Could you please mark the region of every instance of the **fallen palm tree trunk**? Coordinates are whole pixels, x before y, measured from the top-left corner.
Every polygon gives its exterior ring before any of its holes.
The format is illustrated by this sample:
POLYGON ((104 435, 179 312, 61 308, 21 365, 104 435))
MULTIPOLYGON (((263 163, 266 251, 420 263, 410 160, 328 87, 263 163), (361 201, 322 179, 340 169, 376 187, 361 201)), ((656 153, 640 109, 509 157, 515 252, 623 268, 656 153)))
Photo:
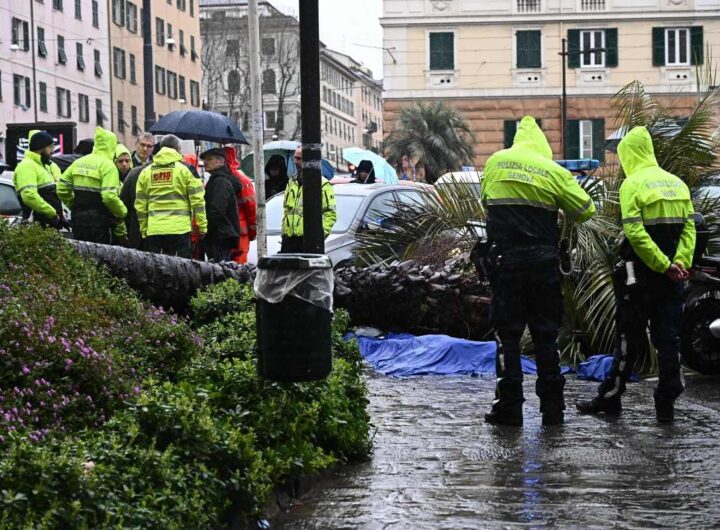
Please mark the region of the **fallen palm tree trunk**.
POLYGON ((204 262, 172 256, 139 251, 122 247, 71 240, 78 252, 82 255, 106 267, 113 275, 126 281, 129 286, 155 305, 174 309, 179 312, 185 311, 189 301, 198 289, 208 285, 222 282, 229 279, 234 279, 242 283, 251 282, 252 274, 248 267, 231 262, 215 263, 204 262))
POLYGON ((384 330, 394 330, 418 333, 440 333, 475 339, 487 338, 489 330, 488 317, 490 297, 487 285, 479 281, 473 267, 463 260, 458 259, 443 265, 421 265, 412 260, 400 263, 396 262, 388 266, 377 264, 365 268, 353 266, 335 270, 335 305, 349 310, 354 324, 374 326, 384 330))

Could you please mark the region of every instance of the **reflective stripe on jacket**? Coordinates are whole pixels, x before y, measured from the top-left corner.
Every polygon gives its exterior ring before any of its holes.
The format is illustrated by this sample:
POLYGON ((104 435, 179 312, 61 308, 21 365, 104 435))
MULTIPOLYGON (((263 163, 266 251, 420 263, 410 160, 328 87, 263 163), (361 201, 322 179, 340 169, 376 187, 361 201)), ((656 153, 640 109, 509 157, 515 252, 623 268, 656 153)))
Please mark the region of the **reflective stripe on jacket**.
MULTIPOLYGON (((289 180, 285 191, 284 200, 284 210, 282 222, 282 234, 288 236, 303 236, 303 206, 302 187, 295 178, 289 180)), ((321 190, 322 200, 322 221, 325 237, 328 237, 336 221, 337 216, 336 207, 336 202, 332 186, 324 177, 321 190)))
POLYGON ((660 168, 656 160, 651 136, 645 127, 636 127, 625 136, 618 146, 618 155, 626 177, 620 188, 620 197, 623 231, 634 252, 647 267, 658 273, 664 273, 673 262, 680 262, 686 269, 692 265, 695 243, 695 226, 693 217, 694 209, 688 187, 682 180, 660 168))
POLYGON ((512 147, 498 152, 491 156, 486 165, 482 185, 482 201, 487 210, 487 228, 488 238, 506 249, 513 248, 520 262, 556 257, 559 234, 557 215, 561 208, 575 222, 584 222, 595 214, 595 205, 570 172, 553 161, 551 148, 545 136, 531 116, 525 116, 518 128, 512 147), (522 249, 544 247, 548 252, 537 252, 534 258, 522 249))
POLYGON ((157 235, 185 234, 191 232, 193 216, 201 233, 207 233, 207 227, 204 188, 201 180, 193 176, 192 172, 183 164, 181 154, 173 149, 164 146, 154 158, 152 164, 144 169, 139 176, 136 188, 135 206, 142 238, 157 235))

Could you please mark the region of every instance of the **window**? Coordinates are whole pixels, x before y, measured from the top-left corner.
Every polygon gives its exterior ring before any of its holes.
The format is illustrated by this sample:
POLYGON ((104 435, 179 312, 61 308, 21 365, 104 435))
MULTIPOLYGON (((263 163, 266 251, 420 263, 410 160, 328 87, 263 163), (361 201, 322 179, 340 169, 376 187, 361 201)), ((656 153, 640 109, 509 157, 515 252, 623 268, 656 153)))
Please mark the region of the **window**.
POLYGON ((47 84, 44 82, 39 82, 39 105, 41 112, 48 112, 47 99, 47 84))
POLYGON ((704 64, 704 39, 702 26, 695 26, 690 28, 653 28, 652 32, 653 44, 653 66, 683 66, 704 64))
POLYGON ((98 28, 99 28, 99 8, 98 1, 96 0, 92 0, 92 23, 93 27, 98 28))
POLYGON ((185 11, 186 9, 186 0, 177 0, 176 5, 177 3, 177 8, 182 11, 185 11))
POLYGON ((275 53, 275 38, 262 38, 261 43, 261 50, 263 55, 273 56, 275 53))
POLYGON ((138 115, 137 108, 135 105, 131 105, 131 124, 132 134, 137 136, 140 132, 140 128, 138 124, 138 115))
POLYGON ((102 101, 101 99, 97 99, 95 100, 96 108, 96 122, 98 126, 103 126, 106 117, 102 109, 102 101))
POLYGON ((185 35, 183 30, 178 30, 179 36, 179 51, 181 56, 185 56, 187 52, 187 48, 185 46, 185 35))
POLYGON ((136 76, 136 62, 135 55, 130 53, 129 58, 129 69, 130 79, 129 79, 132 84, 136 84, 137 83, 136 76))
POLYGON ((604 119, 594 119, 592 120, 568 120, 567 124, 566 143, 566 148, 568 158, 572 159, 577 158, 591 158, 600 160, 602 162, 604 159, 605 137, 605 123, 604 119))
POLYGON ((528 31, 516 31, 516 68, 538 68, 542 67, 541 31, 534 30, 528 31))
POLYGON ((168 48, 172 51, 174 47, 174 41, 173 36, 172 25, 169 23, 167 23, 166 32, 168 48))
POLYGON ((138 29, 138 10, 136 5, 131 2, 127 2, 126 7, 126 27, 129 32, 133 33, 137 33, 138 29))
POLYGON ((450 70, 454 69, 454 32, 434 32, 429 34, 429 66, 430 70, 450 70))
POLYGON ((163 68, 156 65, 155 68, 155 77, 156 93, 163 95, 166 93, 166 70, 163 68))
POLYGON ((78 94, 78 103, 79 121, 85 123, 89 122, 89 96, 82 94, 78 94))
POLYGON ((56 100, 57 116, 65 118, 71 118, 72 113, 71 110, 71 95, 70 91, 60 87, 56 87, 56 100))
POLYGON ((541 12, 541 0, 517 0, 517 13, 537 13, 541 12))
POLYGON ((186 100, 186 81, 184 76, 179 76, 179 101, 180 99, 183 104, 186 100))
POLYGON ((605 11, 605 4, 606 4, 605 0, 581 0, 581 11, 605 11))
POLYGON ((63 1, 61 0, 53 0, 53 9, 59 11, 63 11, 63 1))
POLYGON ((191 59, 193 61, 197 60, 198 56, 195 45, 195 37, 191 35, 190 38, 191 59))
POLYGON ((228 39, 226 43, 226 51, 225 55, 229 57, 234 57, 239 55, 240 44, 238 39, 228 39))
POLYGON ((126 123, 124 119, 124 105, 122 101, 118 100, 117 103, 117 121, 118 125, 117 128, 119 133, 125 133, 125 127, 126 123))
POLYGON ((23 21, 17 18, 12 18, 12 37, 11 44, 16 46, 23 51, 29 51, 30 47, 29 40, 29 24, 27 21, 23 21))
POLYGON ((38 26, 37 29, 38 51, 38 55, 41 57, 47 57, 48 52, 45 41, 45 33, 44 28, 38 26))
POLYGON ((120 79, 126 79, 126 69, 125 58, 126 52, 120 48, 114 47, 113 50, 113 72, 114 76, 120 79))
POLYGON ((194 17, 194 0, 189 0, 189 12, 191 17, 194 17))
POLYGON ((190 84, 191 100, 191 105, 196 107, 200 107, 200 97, 199 82, 190 80, 190 84))
POLYGON ((86 70, 85 69, 85 64, 83 54, 83 47, 82 43, 78 42, 76 42, 76 60, 77 68, 82 71, 86 70))
POLYGON ((167 71, 167 87, 168 97, 171 99, 177 99, 177 74, 171 71, 167 71))
POLYGON ((156 16, 155 22, 156 20, 156 44, 159 46, 164 46, 165 42, 164 21, 156 16))
POLYGON ((65 40, 63 36, 59 35, 57 36, 58 54, 58 64, 67 64, 67 56, 65 50, 65 40))
POLYGON ((228 72, 227 79, 227 90, 228 94, 236 95, 240 92, 241 84, 241 76, 238 70, 233 69, 228 72))
MULTIPOLYGON (((511 120, 504 120, 504 148, 510 148, 513 144, 515 135, 517 131, 517 128, 520 124, 521 120, 511 120)), ((537 124, 542 130, 542 119, 536 119, 537 124)))
POLYGON ((618 67, 618 31, 615 27, 603 30, 568 30, 568 64, 569 68, 590 67, 618 67))
POLYGON ((263 72, 262 83, 262 90, 261 90, 263 94, 276 94, 276 76, 274 70, 268 69, 263 72))
POLYGON ((266 130, 275 129, 276 125, 276 112, 274 111, 265 111, 265 127, 264 127, 266 130))
POLYGON ((115 24, 122 27, 125 23, 125 6, 126 8, 125 0, 112 0, 112 19, 115 24))
POLYGON ((23 108, 24 111, 31 106, 31 82, 29 77, 18 75, 13 75, 13 87, 14 105, 23 108))
POLYGON ((81 4, 82 6, 82 0, 75 0, 75 18, 79 20, 82 20, 82 9, 81 4))
POLYGON ((93 55, 94 53, 94 67, 95 75, 98 77, 102 77, 103 72, 101 62, 101 55, 99 50, 94 50, 93 55))

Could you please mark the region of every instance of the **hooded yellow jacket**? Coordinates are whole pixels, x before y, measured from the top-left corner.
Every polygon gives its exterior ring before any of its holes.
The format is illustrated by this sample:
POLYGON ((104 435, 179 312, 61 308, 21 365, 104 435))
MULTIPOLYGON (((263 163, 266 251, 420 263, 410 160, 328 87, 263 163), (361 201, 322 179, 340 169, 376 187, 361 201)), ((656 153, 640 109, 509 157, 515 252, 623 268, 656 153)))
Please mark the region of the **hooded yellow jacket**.
POLYGON ((660 168, 655 157, 651 136, 645 127, 635 127, 618 144, 618 154, 626 178, 620 189, 620 199, 623 229, 626 237, 637 257, 651 270, 658 273, 664 273, 673 262, 680 262, 686 269, 692 265, 696 236, 693 216, 694 210, 689 190, 682 180, 660 168))
MULTIPOLYGON (((62 211, 61 203, 56 193, 56 185, 61 175, 59 167, 52 161, 48 166, 42 163, 40 155, 28 150, 23 158, 14 171, 13 178, 16 191, 25 205, 37 214, 51 220, 62 211)), ((33 130, 28 134, 28 140, 38 131, 33 130)))

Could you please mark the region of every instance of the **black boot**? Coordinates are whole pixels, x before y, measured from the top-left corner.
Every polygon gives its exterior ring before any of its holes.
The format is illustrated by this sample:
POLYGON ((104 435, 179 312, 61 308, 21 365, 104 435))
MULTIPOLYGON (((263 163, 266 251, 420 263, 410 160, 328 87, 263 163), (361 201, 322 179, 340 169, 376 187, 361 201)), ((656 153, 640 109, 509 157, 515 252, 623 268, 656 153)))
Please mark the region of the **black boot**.
POLYGON ((523 424, 522 405, 524 401, 522 389, 522 382, 510 380, 506 378, 502 378, 498 380, 495 394, 496 398, 489 413, 485 414, 485 422, 496 425, 504 425, 519 426, 523 424))
POLYGON ((576 407, 581 414, 593 414, 604 413, 608 415, 620 415, 622 408, 620 398, 612 399, 605 399, 598 397, 596 397, 591 400, 580 401, 576 402, 576 407))
POLYGON ((539 376, 536 382, 536 393, 540 399, 540 410, 542 414, 542 424, 547 426, 550 425, 559 425, 564 423, 564 412, 565 408, 564 395, 565 378, 559 374, 539 376))

